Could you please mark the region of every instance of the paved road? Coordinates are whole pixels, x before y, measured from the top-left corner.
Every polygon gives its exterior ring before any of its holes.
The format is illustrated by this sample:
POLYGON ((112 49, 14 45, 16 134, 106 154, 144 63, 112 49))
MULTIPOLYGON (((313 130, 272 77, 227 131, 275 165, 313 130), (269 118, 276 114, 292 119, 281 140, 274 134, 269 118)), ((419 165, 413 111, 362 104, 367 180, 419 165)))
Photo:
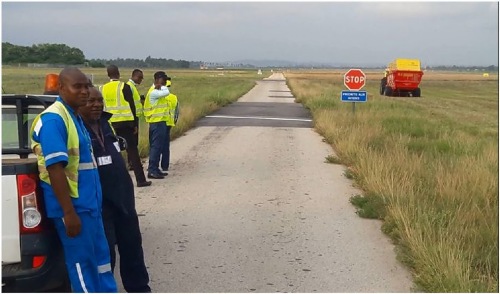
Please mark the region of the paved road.
POLYGON ((281 74, 276 73, 261 82, 237 102, 199 121, 197 127, 172 143, 172 162, 171 173, 165 180, 154 180, 152 187, 136 189, 137 207, 140 217, 146 260, 149 267, 152 288, 156 292, 409 292, 411 287, 410 275, 396 260, 393 246, 381 232, 379 222, 358 218, 348 198, 359 193, 343 175, 344 167, 325 163, 325 157, 334 152, 311 127, 310 115, 300 104, 296 104, 281 74))

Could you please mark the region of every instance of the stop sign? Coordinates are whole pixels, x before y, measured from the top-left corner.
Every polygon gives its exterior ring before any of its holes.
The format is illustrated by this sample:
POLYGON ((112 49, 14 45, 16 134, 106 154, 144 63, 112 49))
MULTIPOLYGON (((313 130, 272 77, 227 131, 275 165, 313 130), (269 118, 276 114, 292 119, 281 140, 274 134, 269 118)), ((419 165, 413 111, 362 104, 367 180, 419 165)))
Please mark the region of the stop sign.
POLYGON ((344 74, 344 84, 349 90, 353 91, 357 91, 364 87, 366 79, 366 77, 364 73, 359 69, 350 69, 349 71, 344 74))

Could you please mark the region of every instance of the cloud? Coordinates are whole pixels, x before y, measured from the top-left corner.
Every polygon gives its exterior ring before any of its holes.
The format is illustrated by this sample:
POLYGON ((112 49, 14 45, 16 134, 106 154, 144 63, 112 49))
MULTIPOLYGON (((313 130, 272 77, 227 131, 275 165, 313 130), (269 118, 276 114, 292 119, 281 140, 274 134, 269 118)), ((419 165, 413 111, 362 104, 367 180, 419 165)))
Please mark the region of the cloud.
POLYGON ((485 64, 498 63, 498 3, 476 2, 445 3, 427 2, 160 2, 46 2, 42 3, 4 2, 2 8, 2 36, 4 41, 20 45, 31 45, 37 43, 64 43, 82 49, 88 58, 143 58, 147 56, 209 61, 224 61, 234 59, 286 59, 301 62, 313 61, 328 62, 365 62, 385 64, 389 60, 402 55, 429 60, 442 64, 485 64))

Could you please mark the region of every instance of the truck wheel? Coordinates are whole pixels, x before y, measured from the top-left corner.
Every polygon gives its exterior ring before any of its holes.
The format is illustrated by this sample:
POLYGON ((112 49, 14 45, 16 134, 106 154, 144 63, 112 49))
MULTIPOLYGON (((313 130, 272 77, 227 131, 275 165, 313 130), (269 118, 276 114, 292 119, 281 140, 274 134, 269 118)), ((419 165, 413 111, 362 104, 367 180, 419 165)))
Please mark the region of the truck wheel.
POLYGON ((390 87, 388 87, 386 86, 384 91, 384 95, 387 96, 392 96, 393 94, 392 88, 390 87))
POLYGON ((385 91, 385 88, 387 84, 387 78, 385 77, 381 79, 380 89, 379 93, 381 94, 379 95, 383 95, 385 91))
POLYGON ((418 88, 413 91, 412 92, 412 96, 415 97, 421 97, 421 90, 422 89, 418 88))

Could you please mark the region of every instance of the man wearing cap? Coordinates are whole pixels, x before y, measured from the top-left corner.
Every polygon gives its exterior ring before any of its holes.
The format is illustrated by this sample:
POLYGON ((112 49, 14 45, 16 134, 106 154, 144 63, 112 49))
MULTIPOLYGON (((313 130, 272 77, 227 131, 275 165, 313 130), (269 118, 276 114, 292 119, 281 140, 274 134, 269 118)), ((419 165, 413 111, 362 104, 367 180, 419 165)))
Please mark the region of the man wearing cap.
MULTIPOLYGON (((164 172, 168 174, 170 163, 170 134, 172 127, 174 127, 177 122, 179 115, 179 106, 178 99, 176 95, 171 92, 166 98, 169 104, 169 116, 167 120, 167 127, 165 139, 165 143, 161 151, 161 160, 160 164, 161 168, 164 172)), ((170 92, 171 84, 171 77, 167 77, 166 85, 170 92)))
POLYGON ((148 178, 157 179, 162 179, 169 173, 163 173, 159 168, 162 149, 166 142, 167 124, 170 112, 170 105, 167 99, 167 97, 170 93, 166 83, 168 77, 164 71, 159 71, 154 74, 154 83, 148 91, 145 98, 144 105, 144 113, 145 119, 149 124, 149 142, 150 148, 148 170, 148 178))

